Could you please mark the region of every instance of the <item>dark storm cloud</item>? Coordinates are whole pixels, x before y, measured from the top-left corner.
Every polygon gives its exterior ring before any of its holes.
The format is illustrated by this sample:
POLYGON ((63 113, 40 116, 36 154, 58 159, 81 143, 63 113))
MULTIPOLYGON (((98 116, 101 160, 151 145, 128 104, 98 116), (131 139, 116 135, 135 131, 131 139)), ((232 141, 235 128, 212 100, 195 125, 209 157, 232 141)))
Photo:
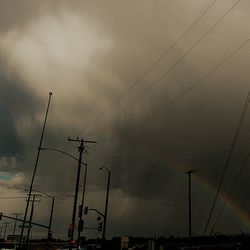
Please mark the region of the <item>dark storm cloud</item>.
MULTIPOLYGON (((112 170, 109 236, 126 234, 143 235, 182 235, 186 234, 187 208, 187 177, 184 172, 190 168, 196 169, 193 179, 194 202, 199 206, 193 210, 204 224, 243 105, 249 86, 248 82, 249 46, 245 46, 216 72, 173 105, 156 115, 159 110, 214 68, 222 60, 240 46, 249 37, 248 2, 242 1, 228 17, 169 73, 143 96, 139 97, 148 88, 198 41, 235 2, 231 1, 218 1, 154 69, 108 111, 104 111, 158 58, 162 55, 203 11, 211 5, 213 1, 110 1, 106 2, 84 1, 42 1, 38 2, 28 1, 18 2, 1 2, 1 29, 0 40, 2 63, 1 99, 2 129, 0 137, 4 141, 1 145, 1 155, 20 156, 21 160, 16 162, 18 170, 25 175, 22 186, 27 185, 34 161, 41 130, 48 92, 53 91, 51 106, 43 146, 56 147, 77 156, 77 145, 67 142, 67 136, 78 136, 99 141, 94 151, 89 148, 89 155, 84 158, 90 163, 86 202, 102 211, 105 197, 106 174, 97 170, 101 166, 106 166, 112 170), (202 178, 207 180, 213 188, 209 188, 202 182, 202 178)), ((55 152, 42 151, 35 186, 47 192, 60 193, 73 193, 76 163, 55 152)), ((250 121, 247 115, 223 190, 227 190, 250 147, 247 129, 250 121)), ((218 230, 225 232, 235 232, 235 228, 229 226, 236 222, 243 224, 234 212, 228 209, 218 230)), ((250 173, 246 169, 244 181, 240 182, 233 201, 244 208, 249 205, 245 196, 246 180, 250 173)), ((194 232, 201 233, 204 226, 196 222, 194 232)), ((68 212, 72 206, 66 201, 62 204, 68 212)))
POLYGON ((23 152, 23 148, 24 144, 18 133, 18 129, 16 126, 16 121, 21 117, 29 116, 32 117, 39 106, 39 99, 32 96, 30 91, 22 86, 18 79, 11 79, 11 77, 7 77, 1 73, 1 90, 0 94, 1 112, 1 142, 2 140, 1 148, 1 152, 2 156, 12 156, 21 155, 23 152))

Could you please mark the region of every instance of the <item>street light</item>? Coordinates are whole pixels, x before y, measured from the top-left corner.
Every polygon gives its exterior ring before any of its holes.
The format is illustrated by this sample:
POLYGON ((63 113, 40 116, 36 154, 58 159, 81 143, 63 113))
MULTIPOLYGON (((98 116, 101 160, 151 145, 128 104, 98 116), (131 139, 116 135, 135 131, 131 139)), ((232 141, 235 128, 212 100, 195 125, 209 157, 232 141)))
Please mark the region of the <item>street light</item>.
MULTIPOLYGON (((64 154, 65 155, 66 155, 75 160, 78 161, 79 159, 74 156, 73 156, 70 154, 64 151, 54 148, 47 147, 43 147, 39 149, 42 150, 46 150, 53 151, 64 154)), ((86 163, 82 162, 81 163, 86 166, 86 163)))
MULTIPOLYGON (((77 161, 78 163, 78 167, 76 181, 75 192, 75 196, 73 206, 72 221, 70 227, 70 240, 73 241, 75 224, 75 218, 77 199, 79 187, 79 179, 80 175, 81 165, 82 163, 86 168, 87 166, 87 164, 83 162, 82 161, 82 155, 84 147, 84 142, 89 142, 91 141, 87 141, 81 140, 81 143, 79 147, 79 159, 71 155, 64 151, 53 148, 40 148, 40 150, 49 150, 64 154, 77 161)), ((86 183, 86 179, 85 177, 85 181, 86 183)), ((70 138, 69 139, 70 141, 70 138)))
POLYGON ((105 208, 104 217, 103 231, 102 238, 104 242, 106 238, 105 239, 106 229, 107 215, 108 205, 109 195, 110 179, 111 172, 108 168, 104 167, 100 167, 99 169, 101 170, 105 169, 107 171, 108 175, 107 187, 106 196, 105 208))
POLYGON ((34 192, 40 193, 52 199, 51 209, 49 223, 47 238, 47 249, 49 248, 49 244, 51 232, 52 219, 53 215, 54 203, 55 197, 47 194, 47 193, 37 190, 33 189, 33 193, 34 192))
POLYGON ((188 183, 189 195, 189 245, 191 249, 191 245, 192 229, 192 220, 191 222, 192 218, 191 203, 192 202, 191 195, 191 178, 192 174, 196 172, 197 171, 191 170, 189 170, 184 173, 188 175, 189 185, 188 183))

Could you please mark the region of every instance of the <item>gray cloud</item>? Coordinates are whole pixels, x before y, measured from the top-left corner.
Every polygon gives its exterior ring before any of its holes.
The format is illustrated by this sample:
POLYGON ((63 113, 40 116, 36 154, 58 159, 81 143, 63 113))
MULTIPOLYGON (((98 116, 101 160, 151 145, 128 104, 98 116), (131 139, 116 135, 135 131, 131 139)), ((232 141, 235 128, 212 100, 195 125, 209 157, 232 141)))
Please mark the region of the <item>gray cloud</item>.
MULTIPOLYGON (((108 166, 112 171, 112 180, 108 232, 109 236, 126 234, 139 235, 187 235, 187 177, 184 172, 190 168, 198 170, 193 177, 194 221, 194 232, 200 234, 203 228, 246 95, 249 90, 248 78, 249 44, 245 46, 213 74, 176 103, 157 113, 164 107, 210 71, 249 37, 249 4, 243 0, 203 41, 152 88, 145 95, 140 96, 192 47, 234 3, 234 1, 218 1, 207 13, 176 45, 159 64, 117 103, 117 99, 166 50, 212 2, 208 1, 110 1, 106 2, 84 1, 38 1, 23 1, 17 4, 10 1, 1 3, 0 49, 1 63, 1 133, 0 157, 15 157, 15 167, 10 167, 12 163, 0 165, 2 171, 7 171, 22 177, 6 186, 22 191, 28 185, 34 162, 49 90, 53 92, 50 112, 43 145, 61 149, 77 156, 77 145, 67 142, 67 136, 78 136, 99 141, 97 146, 89 150, 89 156, 84 157, 89 163, 89 171, 86 204, 103 210, 107 175, 97 169, 101 166, 108 166), (117 104, 105 111, 113 102, 117 104)), ((42 151, 35 187, 55 194, 73 194, 76 163, 55 152, 42 151)), ((242 214, 247 212, 248 203, 245 191, 249 174, 247 168, 217 229, 223 233, 235 233, 239 227, 249 230, 249 222, 244 220, 242 214)), ((249 149, 249 137, 247 131, 250 119, 247 115, 223 188, 226 194, 249 149)), ((55 223, 58 236, 65 237, 71 213, 71 199, 58 201, 55 223)), ((36 220, 46 221, 46 208, 50 206, 48 201, 41 204, 36 220)), ((90 224, 95 224, 95 217, 90 216, 85 220, 90 224)), ((88 236, 97 236, 88 232, 88 236)), ((20 200, 19 206, 24 206, 20 200)))

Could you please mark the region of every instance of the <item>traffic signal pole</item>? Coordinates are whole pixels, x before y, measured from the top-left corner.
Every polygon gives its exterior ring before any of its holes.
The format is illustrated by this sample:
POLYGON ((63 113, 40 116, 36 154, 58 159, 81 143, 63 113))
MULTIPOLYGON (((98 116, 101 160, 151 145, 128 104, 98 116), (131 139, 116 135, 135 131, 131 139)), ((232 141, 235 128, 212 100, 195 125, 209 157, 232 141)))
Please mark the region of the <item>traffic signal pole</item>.
MULTIPOLYGON (((75 189, 74 202, 73 204, 72 219, 70 227, 70 242, 73 242, 74 240, 74 231, 76 227, 75 223, 76 213, 77 202, 78 198, 79 184, 81 170, 82 158, 83 151, 85 147, 85 143, 97 143, 93 141, 86 141, 82 139, 80 141, 77 137, 77 139, 71 139, 69 136, 68 141, 71 141, 80 142, 80 146, 78 148, 79 152, 79 156, 77 173, 75 189)), ((85 167, 87 165, 86 163, 85 167)))
POLYGON ((83 145, 84 140, 82 139, 81 139, 79 148, 79 158, 77 174, 75 189, 75 193, 73 206, 72 219, 71 223, 70 240, 73 241, 74 239, 74 234, 75 224, 76 210, 77 202, 79 187, 79 182, 81 169, 82 155, 84 148, 84 143, 83 145))
MULTIPOLYGON (((4 215, 1 213, 0 214, 3 218, 5 218, 18 221, 23 222, 24 222, 22 219, 19 219, 15 217, 4 215)), ((31 222, 31 226, 32 225, 44 228, 48 228, 48 226, 46 225, 38 224, 40 223, 31 222)), ((29 223, 29 221, 25 221, 25 224, 28 223, 29 223)))
POLYGON ((85 168, 84 179, 83 186, 82 197, 81 206, 80 204, 81 208, 80 210, 79 208, 79 218, 78 233, 77 242, 77 246, 79 246, 79 244, 81 233, 83 230, 83 214, 82 212, 84 204, 85 194, 86 186, 86 182, 88 166, 86 164, 85 168))

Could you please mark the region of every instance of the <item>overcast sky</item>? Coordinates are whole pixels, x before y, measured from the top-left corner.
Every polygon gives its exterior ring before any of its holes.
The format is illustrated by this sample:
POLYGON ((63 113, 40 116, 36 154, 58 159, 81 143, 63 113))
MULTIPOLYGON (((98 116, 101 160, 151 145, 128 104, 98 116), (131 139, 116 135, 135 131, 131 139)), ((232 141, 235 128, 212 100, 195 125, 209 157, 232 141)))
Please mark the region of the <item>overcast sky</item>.
MULTIPOLYGON (((107 232, 108 237, 125 235, 142 236, 188 236, 188 178, 185 172, 190 169, 196 170, 192 177, 193 234, 202 235, 216 191, 250 85, 249 61, 250 57, 250 2, 246 0, 155 0, 57 1, 1 0, 0 5, 0 167, 0 185, 1 211, 8 215, 17 212, 24 213, 25 198, 9 199, 3 197, 24 197, 32 175, 49 93, 53 91, 43 146, 62 150, 78 157, 77 143, 68 142, 67 137, 98 141, 96 146, 89 145, 88 153, 83 160, 89 164, 85 205, 103 212, 106 192, 107 173, 98 169, 106 166, 111 172, 111 182, 107 232)), ((77 162, 57 152, 42 151, 34 184, 35 189, 60 197, 56 199, 53 229, 55 237, 66 238, 71 219, 77 162)), ((216 227, 214 232, 229 233, 250 232, 250 218, 249 214, 250 198, 249 190, 250 162, 245 167, 230 199, 216 227)), ((250 118, 248 109, 232 156, 212 218, 213 223, 250 149, 250 118)), ((51 200, 42 199, 35 209, 34 221, 47 224, 51 200)), ((85 227, 97 227, 96 215, 90 212, 85 219, 85 227)), ((99 237, 100 233, 93 231, 84 231, 86 237, 99 237)), ((33 230, 33 237, 47 235, 43 230, 33 230)))

